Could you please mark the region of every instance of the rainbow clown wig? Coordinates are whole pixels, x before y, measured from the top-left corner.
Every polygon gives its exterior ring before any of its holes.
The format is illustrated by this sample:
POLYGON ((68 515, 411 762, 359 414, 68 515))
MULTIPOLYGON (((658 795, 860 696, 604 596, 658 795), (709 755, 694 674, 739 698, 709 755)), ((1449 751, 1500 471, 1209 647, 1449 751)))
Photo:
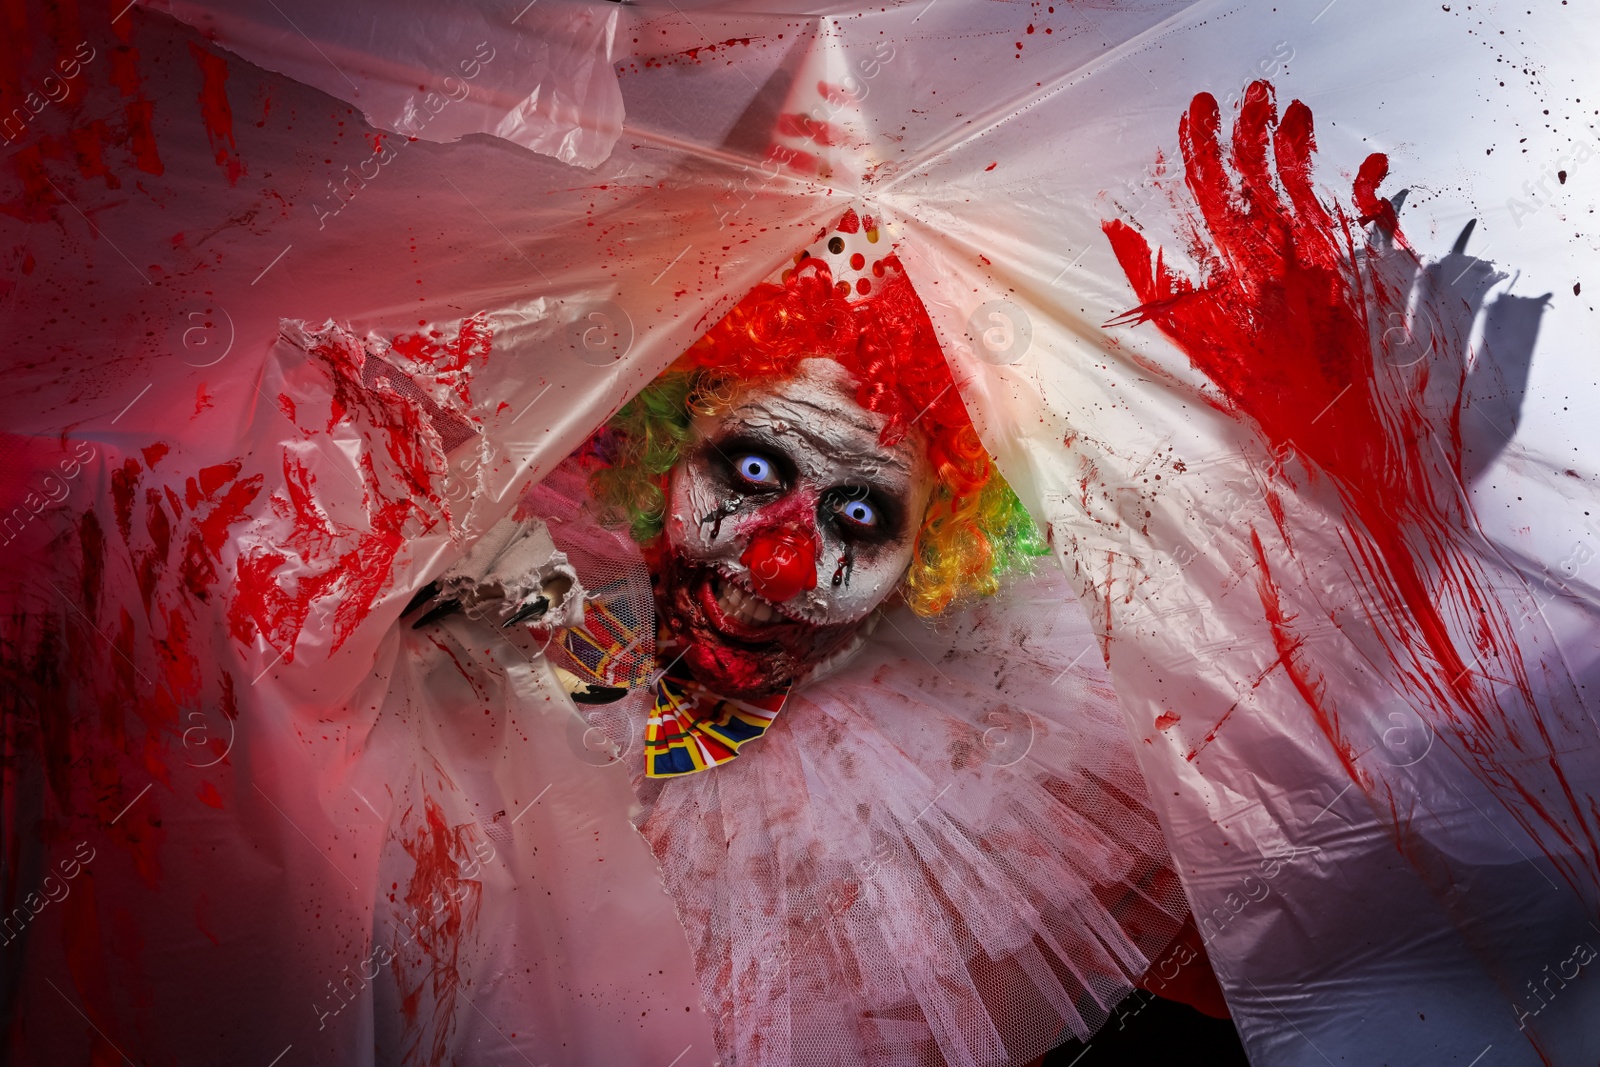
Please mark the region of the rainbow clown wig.
POLYGON ((1046 551, 1032 518, 999 473, 976 433, 923 307, 898 263, 888 258, 886 281, 868 298, 851 302, 847 282, 834 283, 826 263, 807 257, 778 284, 760 284, 701 339, 614 415, 590 443, 591 490, 606 521, 626 522, 634 539, 649 548, 662 536, 668 476, 689 443, 693 417, 725 408, 735 386, 793 376, 801 360, 821 356, 842 364, 857 381, 857 400, 864 408, 888 417, 882 440, 890 445, 916 429, 924 434, 937 485, 918 532, 912 561, 900 592, 917 615, 929 616, 997 590, 1000 578, 1046 551))

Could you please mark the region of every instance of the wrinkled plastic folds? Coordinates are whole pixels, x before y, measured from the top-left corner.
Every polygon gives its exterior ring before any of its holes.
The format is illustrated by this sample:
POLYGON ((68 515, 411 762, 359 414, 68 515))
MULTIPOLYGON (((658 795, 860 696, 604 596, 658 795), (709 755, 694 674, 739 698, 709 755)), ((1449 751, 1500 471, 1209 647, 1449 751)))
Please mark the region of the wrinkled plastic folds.
POLYGON ((370 127, 404 137, 446 143, 472 133, 486 133, 570 164, 592 168, 608 157, 622 126, 621 92, 611 69, 618 11, 597 6, 566 3, 531 4, 508 19, 472 5, 386 5, 381 20, 391 26, 423 28, 424 32, 396 33, 373 27, 373 12, 355 7, 309 3, 207 4, 178 2, 146 5, 195 26, 216 44, 263 67, 356 105, 370 127))
POLYGON ((1093 925, 1106 901, 1027 898, 1050 881, 1128 885, 1174 869, 1254 1063, 1589 1063, 1600 1054, 1600 741, 1593 709, 1597 643, 1595 387, 1590 369, 1596 15, 1580 6, 1128 2, 778 10, 507 3, 373 8, 279 2, 50 10, 5 57, 4 302, 12 356, 4 426, 4 840, 0 900, 7 1052, 18 1062, 263 1062, 552 1063, 1025 1062, 1054 1040, 1092 1030, 1141 973, 1167 974, 1177 890, 1152 892, 1148 930, 1093 925), (928 309, 984 441, 1051 539, 1054 571, 930 630, 878 628, 861 657, 792 699, 772 737, 691 789, 635 790, 626 720, 577 717, 550 677, 545 651, 459 618, 413 632, 400 610, 526 499, 611 412, 848 207, 876 219, 928 309), (809 777, 807 796, 845 798, 844 764, 877 753, 884 770, 871 795, 916 805, 827 812, 816 881, 769 823, 734 819, 809 777), (797 978, 828 997, 773 992, 794 951, 744 940, 738 909, 855 911, 882 927, 852 930, 797 978), (1032 928, 918 926, 913 871, 956 885, 1015 885, 1032 928), (1120 776, 1116 834, 1093 827, 1100 780, 1046 795, 998 754, 1027 737, 1026 767, 1120 776), (697 828, 722 845, 740 897, 711 900, 662 839, 697 828), (913 727, 946 711, 986 754, 928 778, 935 743, 913 727), (987 869, 973 833, 1046 840, 1030 870, 987 869), (1070 982, 1040 944, 1094 935, 1070 982), (831 1009, 897 1005, 835 1041, 831 1009), (939 962, 905 988, 914 961, 850 963, 849 946, 939 962), (970 995, 951 977, 981 959, 1003 961, 970 995), (857 724, 855 748, 824 748, 829 727, 857 724))

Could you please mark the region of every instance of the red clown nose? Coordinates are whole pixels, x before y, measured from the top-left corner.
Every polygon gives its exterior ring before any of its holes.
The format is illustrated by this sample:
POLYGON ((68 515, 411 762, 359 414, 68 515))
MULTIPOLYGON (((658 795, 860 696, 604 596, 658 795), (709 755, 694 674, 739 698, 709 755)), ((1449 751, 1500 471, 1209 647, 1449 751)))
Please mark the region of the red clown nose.
POLYGON ((811 540, 790 532, 769 530, 756 535, 741 556, 741 561, 749 570, 755 592, 766 600, 776 603, 787 601, 804 591, 817 586, 815 555, 811 540))

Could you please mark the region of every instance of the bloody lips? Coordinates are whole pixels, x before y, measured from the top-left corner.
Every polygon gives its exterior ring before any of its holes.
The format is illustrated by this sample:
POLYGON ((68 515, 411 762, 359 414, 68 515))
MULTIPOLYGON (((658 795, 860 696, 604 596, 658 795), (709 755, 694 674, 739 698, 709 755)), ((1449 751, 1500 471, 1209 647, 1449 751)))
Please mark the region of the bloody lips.
POLYGON ((688 646, 680 661, 695 677, 725 697, 757 697, 782 691, 804 676, 810 667, 845 644, 857 627, 854 623, 818 625, 784 613, 782 606, 755 592, 753 576, 729 577, 713 566, 696 563, 675 554, 658 566, 657 608, 678 639, 688 646))

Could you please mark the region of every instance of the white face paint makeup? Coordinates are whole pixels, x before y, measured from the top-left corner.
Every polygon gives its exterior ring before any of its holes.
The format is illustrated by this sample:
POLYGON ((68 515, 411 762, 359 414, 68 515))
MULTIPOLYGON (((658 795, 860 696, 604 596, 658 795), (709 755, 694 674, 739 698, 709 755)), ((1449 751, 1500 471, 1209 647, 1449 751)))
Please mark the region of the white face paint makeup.
POLYGON ((914 431, 891 447, 879 442, 886 418, 863 408, 855 401, 856 383, 844 368, 829 359, 802 360, 794 379, 742 388, 723 412, 695 419, 693 442, 671 477, 666 528, 669 560, 664 561, 660 601, 664 617, 692 648, 684 659, 701 680, 728 696, 751 695, 789 685, 848 641, 865 618, 894 591, 911 560, 915 539, 934 484, 922 436, 914 431), (790 571, 803 570, 789 589, 763 580, 760 543, 779 539, 790 571))

